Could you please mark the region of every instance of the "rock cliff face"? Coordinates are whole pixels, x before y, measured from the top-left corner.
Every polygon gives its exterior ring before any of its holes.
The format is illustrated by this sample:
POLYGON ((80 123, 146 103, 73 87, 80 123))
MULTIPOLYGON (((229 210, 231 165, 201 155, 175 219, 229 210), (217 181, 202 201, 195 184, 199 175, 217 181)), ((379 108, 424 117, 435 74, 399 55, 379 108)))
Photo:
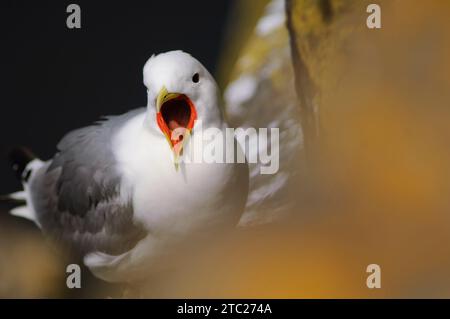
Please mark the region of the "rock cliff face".
MULTIPOLYGON (((324 132, 321 122, 322 103, 326 97, 334 94, 341 78, 345 73, 338 62, 347 42, 352 40, 354 34, 366 28, 365 20, 368 1, 294 0, 271 0, 267 5, 261 16, 254 25, 251 35, 243 45, 231 71, 230 80, 225 92, 226 111, 229 119, 233 126, 250 127, 277 127, 280 131, 280 170, 276 175, 259 175, 260 164, 251 164, 251 192, 247 207, 247 211, 241 221, 242 225, 265 223, 286 215, 299 207, 299 201, 306 200, 316 192, 306 182, 318 160, 321 145, 325 144, 324 132)), ((248 29, 248 23, 239 24, 239 28, 248 29)), ((254 144, 257 139, 256 134, 253 139, 254 144)))
POLYGON ((258 268, 272 285, 265 286, 265 290, 292 291, 291 297, 449 297, 450 281, 445 279, 450 263, 449 201, 450 185, 450 124, 450 89, 450 20, 446 17, 450 3, 443 1, 375 1, 381 8, 382 29, 367 29, 367 6, 373 1, 331 0, 273 0, 242 49, 234 66, 226 94, 227 109, 233 125, 264 127, 277 125, 280 129, 280 170, 278 174, 265 176, 255 174, 257 167, 252 167, 252 192, 242 224, 262 223, 284 216, 292 227, 285 231, 293 236, 283 242, 284 232, 277 233, 280 244, 271 251, 262 248, 267 259, 248 266, 249 273, 258 268), (371 263, 379 264, 384 275, 383 283, 390 289, 370 290, 365 286, 365 268, 371 263), (262 270, 262 263, 276 259, 282 267, 262 270), (282 254, 289 246, 294 251, 292 255, 282 254), (288 276, 280 275, 286 269, 292 269, 288 276), (281 24, 283 10, 287 14, 281 24))
MULTIPOLYGON (((242 225, 265 223, 285 214, 292 201, 290 189, 291 180, 296 174, 295 170, 299 152, 302 148, 302 132, 300 126, 300 114, 297 102, 294 83, 294 76, 290 54, 289 37, 286 25, 285 4, 283 0, 273 0, 267 6, 262 17, 258 20, 250 38, 245 44, 231 73, 231 80, 225 91, 226 112, 229 120, 233 126, 261 128, 280 128, 280 165, 278 173, 273 175, 260 175, 260 164, 251 164, 251 191, 247 207, 247 211, 241 221, 242 225)), ((258 137, 255 133, 250 141, 255 144, 258 137)))

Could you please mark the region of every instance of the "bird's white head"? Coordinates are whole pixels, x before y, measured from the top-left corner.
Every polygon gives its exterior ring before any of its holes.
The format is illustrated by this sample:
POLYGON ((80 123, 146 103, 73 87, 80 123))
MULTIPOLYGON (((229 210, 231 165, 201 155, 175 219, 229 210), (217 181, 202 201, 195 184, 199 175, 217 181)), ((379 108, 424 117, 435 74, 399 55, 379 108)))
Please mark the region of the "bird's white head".
POLYGON ((152 130, 156 130, 167 138, 170 146, 179 153, 182 147, 181 141, 185 135, 174 134, 174 131, 185 130, 188 134, 195 133, 196 121, 201 120, 203 128, 214 127, 222 127, 223 117, 221 112, 218 86, 212 76, 200 62, 190 55, 181 51, 171 51, 151 57, 143 68, 144 84, 147 88, 148 98, 146 125, 152 130))

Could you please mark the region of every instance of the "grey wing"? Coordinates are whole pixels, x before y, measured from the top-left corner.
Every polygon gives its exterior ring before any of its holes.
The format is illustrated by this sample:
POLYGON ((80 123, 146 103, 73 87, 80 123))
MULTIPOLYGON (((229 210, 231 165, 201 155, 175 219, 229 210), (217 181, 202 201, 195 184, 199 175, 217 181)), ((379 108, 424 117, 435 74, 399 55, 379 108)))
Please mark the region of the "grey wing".
POLYGON ((76 253, 83 255, 92 251, 99 251, 115 255, 127 251, 146 235, 145 230, 133 221, 133 210, 131 202, 120 197, 120 189, 121 177, 118 171, 111 146, 111 138, 123 125, 128 120, 144 111, 144 109, 138 109, 120 116, 110 117, 91 126, 74 131, 65 136, 58 145, 59 151, 51 161, 39 170, 30 182, 30 190, 33 207, 44 232, 50 237, 76 253))

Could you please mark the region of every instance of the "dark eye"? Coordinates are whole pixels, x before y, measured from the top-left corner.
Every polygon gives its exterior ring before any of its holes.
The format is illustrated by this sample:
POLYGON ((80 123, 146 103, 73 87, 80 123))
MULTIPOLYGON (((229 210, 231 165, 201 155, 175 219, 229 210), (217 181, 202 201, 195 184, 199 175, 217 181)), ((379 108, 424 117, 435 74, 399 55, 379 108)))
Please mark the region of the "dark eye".
POLYGON ((200 78, 198 73, 195 73, 192 78, 192 80, 194 83, 198 83, 200 78))

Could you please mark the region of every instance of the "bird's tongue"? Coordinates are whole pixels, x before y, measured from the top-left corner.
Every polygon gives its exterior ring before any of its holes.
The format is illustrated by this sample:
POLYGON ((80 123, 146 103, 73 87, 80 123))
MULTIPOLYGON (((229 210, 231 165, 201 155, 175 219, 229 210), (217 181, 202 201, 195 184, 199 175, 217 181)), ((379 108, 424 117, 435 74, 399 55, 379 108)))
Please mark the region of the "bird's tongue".
POLYGON ((172 131, 176 129, 177 128, 181 127, 183 126, 179 124, 177 120, 173 119, 171 119, 168 124, 169 129, 172 131))
POLYGON ((186 133, 187 129, 176 120, 175 119, 171 119, 168 123, 168 127, 170 131, 170 138, 173 145, 175 146, 183 140, 184 136, 186 133), (175 133, 174 131, 179 128, 183 128, 181 130, 177 130, 175 133))
POLYGON ((157 123, 160 129, 169 140, 174 150, 178 153, 177 149, 181 150, 184 138, 189 135, 192 128, 197 117, 195 107, 190 99, 184 95, 180 95, 179 97, 171 99, 171 100, 164 102, 157 114, 157 123), (178 145, 178 148, 174 147, 178 145))

